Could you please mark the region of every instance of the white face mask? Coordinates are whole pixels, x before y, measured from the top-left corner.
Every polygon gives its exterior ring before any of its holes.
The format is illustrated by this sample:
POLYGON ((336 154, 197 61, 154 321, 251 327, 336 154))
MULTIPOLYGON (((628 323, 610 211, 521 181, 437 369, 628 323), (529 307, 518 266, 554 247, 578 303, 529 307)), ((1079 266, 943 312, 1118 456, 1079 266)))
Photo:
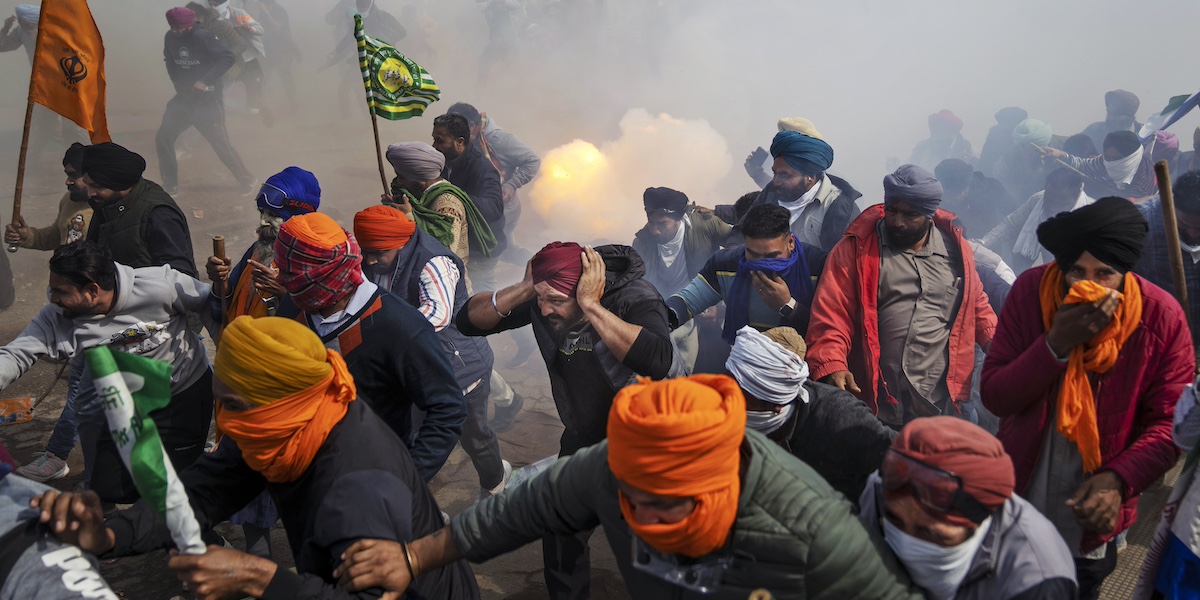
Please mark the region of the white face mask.
POLYGON ((990 516, 977 528, 972 537, 957 546, 946 547, 911 536, 900 529, 886 517, 882 519, 886 542, 905 567, 914 582, 928 593, 928 597, 934 600, 948 600, 952 598, 965 577, 974 557, 985 538, 990 522, 990 516))
POLYGON ((1144 153, 1143 148, 1139 147, 1135 152, 1124 158, 1115 161, 1103 160, 1103 162, 1106 172, 1113 181, 1122 186, 1128 185, 1132 180, 1136 173, 1144 153))
POLYGON ((778 414, 774 411, 747 411, 747 427, 765 435, 768 435, 774 432, 784 425, 791 416, 795 408, 794 404, 787 404, 778 414))

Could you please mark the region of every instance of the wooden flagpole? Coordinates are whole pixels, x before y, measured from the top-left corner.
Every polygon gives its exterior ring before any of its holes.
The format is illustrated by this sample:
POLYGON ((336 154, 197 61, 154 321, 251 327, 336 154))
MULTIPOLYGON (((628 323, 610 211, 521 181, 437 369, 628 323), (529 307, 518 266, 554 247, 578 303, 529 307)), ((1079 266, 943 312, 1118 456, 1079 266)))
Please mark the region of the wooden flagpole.
MULTIPOLYGON (((34 104, 32 100, 28 100, 26 109, 15 184, 12 217, 13 226, 19 225, 21 212, 21 203, 23 191, 23 179, 25 171, 32 115, 34 104)), ((9 245, 7 251, 14 254, 17 250, 17 245, 9 245)))
MULTIPOLYGON (((1160 160, 1154 165, 1161 202, 1162 217, 1164 222, 1168 256, 1171 267, 1173 283, 1176 297, 1191 322, 1191 316, 1188 307, 1187 291, 1182 252, 1177 225, 1173 197, 1173 193, 1168 164, 1165 160, 1160 160)), ((1194 327, 1196 323, 1188 323, 1194 327)))
MULTIPOLYGON (((374 137, 374 142, 377 158, 377 162, 380 179, 384 195, 390 195, 391 191, 386 177, 377 118, 372 102, 368 102, 368 108, 370 113, 374 137)), ((373 95, 373 88, 369 90, 373 95)))

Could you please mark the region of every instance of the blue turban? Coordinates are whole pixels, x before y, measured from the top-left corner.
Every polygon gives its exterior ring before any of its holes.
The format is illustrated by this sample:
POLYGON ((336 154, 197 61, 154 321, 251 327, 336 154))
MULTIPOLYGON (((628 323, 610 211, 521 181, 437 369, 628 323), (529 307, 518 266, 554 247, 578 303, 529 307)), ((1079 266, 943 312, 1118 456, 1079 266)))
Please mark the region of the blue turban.
POLYGON ((40 10, 39 6, 27 4, 18 4, 15 8, 15 13, 19 22, 26 25, 35 26, 39 23, 40 10))
POLYGON ((916 211, 924 216, 932 218, 939 206, 943 195, 943 188, 934 176, 923 168, 910 164, 903 165, 892 174, 885 176, 883 182, 885 207, 889 207, 900 201, 904 201, 916 211))
POLYGON ((823 140, 805 135, 792 131, 781 131, 775 135, 770 148, 770 152, 773 158, 782 157, 790 167, 805 174, 813 175, 823 173, 832 165, 834 157, 833 149, 823 140))
POLYGON ((256 199, 259 210, 269 210, 287 218, 294 216, 316 212, 320 206, 321 190, 318 182, 313 173, 295 166, 289 166, 281 172, 268 178, 256 199), (270 192, 282 192, 285 198, 279 199, 277 193, 273 194, 270 192))

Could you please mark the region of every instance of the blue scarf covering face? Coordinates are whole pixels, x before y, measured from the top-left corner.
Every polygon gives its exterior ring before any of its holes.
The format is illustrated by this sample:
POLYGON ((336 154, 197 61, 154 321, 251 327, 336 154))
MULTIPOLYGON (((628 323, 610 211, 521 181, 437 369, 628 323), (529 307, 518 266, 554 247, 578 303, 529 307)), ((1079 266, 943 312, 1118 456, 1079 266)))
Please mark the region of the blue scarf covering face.
POLYGON ((801 243, 791 234, 794 250, 790 256, 785 258, 772 258, 755 261, 746 261, 744 252, 739 262, 738 270, 730 288, 726 303, 726 312, 722 338, 731 346, 736 338, 737 331, 749 324, 749 310, 751 294, 758 294, 753 288, 752 272, 759 271, 778 274, 786 283, 794 298, 801 302, 806 302, 812 296, 812 283, 801 243))

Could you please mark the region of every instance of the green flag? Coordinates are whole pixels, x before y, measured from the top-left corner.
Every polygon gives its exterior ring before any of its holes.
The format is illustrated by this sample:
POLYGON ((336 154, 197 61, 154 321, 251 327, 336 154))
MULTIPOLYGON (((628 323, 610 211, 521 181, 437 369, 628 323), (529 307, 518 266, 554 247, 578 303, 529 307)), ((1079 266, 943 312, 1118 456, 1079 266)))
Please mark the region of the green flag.
POLYGON ((190 554, 204 554, 205 547, 187 495, 167 455, 150 412, 165 407, 171 400, 171 365, 158 361, 123 352, 114 352, 106 346, 85 350, 85 356, 114 441, 141 497, 166 523, 179 552, 190 554))
POLYGON ((400 120, 422 115, 429 103, 437 101, 440 97, 440 90, 428 72, 391 46, 364 33, 361 15, 355 14, 354 19, 360 69, 363 77, 368 107, 374 114, 389 120, 400 120))

